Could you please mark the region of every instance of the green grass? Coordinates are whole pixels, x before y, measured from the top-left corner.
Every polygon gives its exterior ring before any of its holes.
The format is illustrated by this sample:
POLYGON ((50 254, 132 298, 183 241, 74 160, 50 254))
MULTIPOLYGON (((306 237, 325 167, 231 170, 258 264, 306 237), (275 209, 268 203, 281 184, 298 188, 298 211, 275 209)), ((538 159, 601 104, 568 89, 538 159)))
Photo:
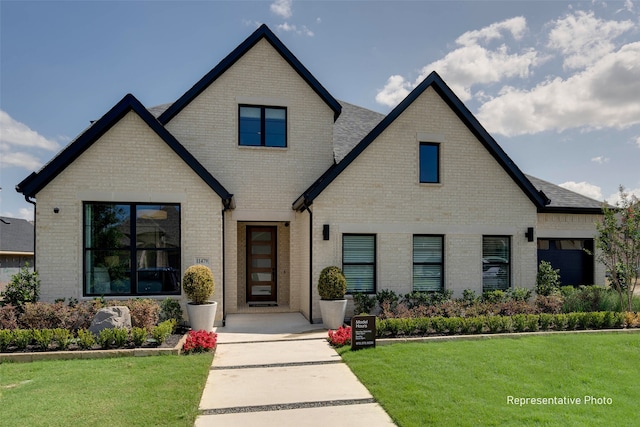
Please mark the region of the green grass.
POLYGON ((44 361, 28 363, 0 363, 0 403, 3 415, 0 423, 4 426, 113 426, 192 426, 198 413, 198 405, 212 360, 212 355, 208 353, 188 356, 162 356, 77 360, 44 361))
POLYGON ((340 353, 347 364, 399 426, 575 426, 598 425, 635 425, 639 422, 638 407, 638 382, 640 378, 640 333, 604 334, 574 334, 482 340, 396 344, 352 352, 341 349, 340 353), (541 398, 550 397, 581 398, 582 405, 529 405, 521 406, 507 403, 508 396, 541 398), (613 400, 609 405, 584 404, 585 396, 604 397, 613 400))

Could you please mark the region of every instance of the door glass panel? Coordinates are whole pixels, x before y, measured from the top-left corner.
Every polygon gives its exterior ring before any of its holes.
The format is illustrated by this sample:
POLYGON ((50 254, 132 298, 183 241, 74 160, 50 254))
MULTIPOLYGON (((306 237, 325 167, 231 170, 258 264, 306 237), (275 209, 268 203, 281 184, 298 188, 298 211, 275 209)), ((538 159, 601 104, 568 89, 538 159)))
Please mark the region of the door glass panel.
POLYGON ((272 280, 272 276, 270 272, 253 272, 251 275, 252 281, 257 282, 269 282, 272 280))
POLYGON ((265 232, 253 231, 251 234, 251 240, 254 241, 271 241, 271 233, 269 232, 265 232))
POLYGON ((270 296, 271 294, 271 286, 265 285, 253 285, 255 286, 251 286, 251 294, 254 296, 270 296))
POLYGON ((251 253, 255 255, 257 254, 259 255, 264 254, 266 255, 271 254, 271 246, 269 245, 252 245, 251 249, 251 253))
POLYGON ((270 268, 272 267, 270 258, 264 259, 254 259, 256 258, 252 259, 252 267, 257 268, 270 268))

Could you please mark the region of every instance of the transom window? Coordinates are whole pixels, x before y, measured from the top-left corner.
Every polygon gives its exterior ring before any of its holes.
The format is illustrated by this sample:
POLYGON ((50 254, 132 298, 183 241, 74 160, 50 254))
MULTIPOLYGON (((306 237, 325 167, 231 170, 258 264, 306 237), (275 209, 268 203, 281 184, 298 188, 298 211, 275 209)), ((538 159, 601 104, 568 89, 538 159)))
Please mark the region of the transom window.
POLYGON ((483 236, 482 251, 483 291, 502 290, 506 290, 510 288, 510 242, 511 240, 509 236, 483 236))
POLYGON ((180 294, 180 204, 170 204, 101 203, 84 203, 84 296, 120 295, 180 294))
POLYGON ((422 292, 439 291, 444 290, 444 255, 443 248, 444 236, 415 235, 413 238, 413 290, 422 292))
POLYGON ((376 271, 376 235, 365 235, 345 234, 343 237, 343 272, 347 281, 347 293, 375 293, 376 271))
POLYGON ((246 146, 283 147, 287 147, 287 110, 283 107, 276 107, 254 106, 241 105, 239 108, 239 146, 246 146))
POLYGON ((421 142, 419 147, 420 177, 420 183, 440 183, 440 144, 434 143, 421 142))

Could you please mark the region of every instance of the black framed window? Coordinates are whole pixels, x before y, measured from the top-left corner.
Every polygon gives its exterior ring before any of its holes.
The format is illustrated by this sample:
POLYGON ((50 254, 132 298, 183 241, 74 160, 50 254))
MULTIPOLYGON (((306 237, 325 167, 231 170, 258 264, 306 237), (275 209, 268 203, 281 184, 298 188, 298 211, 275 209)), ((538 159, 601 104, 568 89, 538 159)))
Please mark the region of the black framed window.
POLYGON ((483 285, 483 291, 502 290, 510 289, 511 283, 510 259, 511 255, 511 238, 508 236, 483 236, 482 249, 482 263, 483 285))
POLYGON ((440 235, 413 235, 413 290, 422 292, 439 291, 444 290, 444 237, 440 235))
POLYGON ((180 262, 181 256, 180 239, 180 204, 150 204, 86 202, 84 208, 84 296, 172 294, 180 294, 180 262))
POLYGON ((368 234, 343 234, 343 272, 347 281, 347 293, 375 293, 376 273, 376 236, 368 234))
POLYGON ((440 144, 434 143, 421 142, 419 149, 420 175, 420 183, 440 183, 440 144))
POLYGON ((246 146, 283 147, 287 147, 287 110, 283 107, 271 107, 259 106, 239 105, 239 146, 246 146))

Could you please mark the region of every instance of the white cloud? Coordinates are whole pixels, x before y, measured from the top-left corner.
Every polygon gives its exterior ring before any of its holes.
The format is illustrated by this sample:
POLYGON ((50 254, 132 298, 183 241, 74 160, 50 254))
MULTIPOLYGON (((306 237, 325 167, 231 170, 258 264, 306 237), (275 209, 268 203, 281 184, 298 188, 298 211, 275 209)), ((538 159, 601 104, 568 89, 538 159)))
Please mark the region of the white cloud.
POLYGON ((39 159, 30 153, 10 151, 5 149, 4 143, 0 152, 0 165, 3 167, 7 167, 14 166, 21 167, 28 170, 35 170, 39 168, 42 164, 39 159))
POLYGON ((606 157, 602 156, 598 156, 591 159, 592 162, 600 164, 608 163, 610 159, 606 157))
POLYGON ((589 129, 614 128, 622 129, 640 123, 640 46, 640 42, 634 42, 621 47, 618 51, 605 55, 589 68, 564 79, 557 77, 544 81, 530 90, 523 90, 512 87, 504 87, 498 96, 480 107, 477 116, 489 131, 508 136, 537 133, 548 130, 562 131, 571 128, 583 127, 589 129))
MULTIPOLYGON (((608 204, 614 205, 620 202, 621 201, 619 192, 616 192, 605 199, 608 204)), ((632 195, 639 199, 640 199, 640 187, 633 189, 626 189, 626 187, 624 191, 629 195, 632 195)))
POLYGON ((495 23, 481 29, 464 33, 455 41, 460 47, 450 52, 443 58, 423 67, 419 76, 412 85, 403 77, 396 75, 389 78, 384 88, 380 90, 375 100, 383 105, 393 106, 415 87, 429 74, 434 70, 438 72, 457 95, 464 101, 471 99, 471 86, 475 84, 485 84, 498 82, 504 78, 517 77, 523 78, 529 76, 531 68, 539 62, 537 51, 528 48, 521 53, 511 53, 505 43, 495 48, 489 48, 480 44, 496 40, 501 40, 508 34, 516 40, 520 39, 526 30, 526 21, 522 16, 495 23))
POLYGON ((25 208, 20 208, 18 212, 18 214, 8 211, 1 211, 0 216, 11 218, 15 218, 24 219, 29 221, 33 221, 33 209, 25 208))
POLYGON ((28 147, 33 147, 45 149, 50 151, 54 151, 58 149, 58 144, 54 141, 46 138, 40 135, 35 131, 31 130, 28 126, 12 118, 9 114, 2 110, 0 110, 0 143, 28 147))
POLYGON ((640 136, 638 136, 635 142, 638 146, 640 149, 640 136))
POLYGON ((615 48, 613 40, 628 30, 632 29, 634 25, 632 21, 607 21, 596 18, 593 12, 578 11, 574 14, 555 21, 555 26, 550 32, 547 47, 560 51, 564 56, 563 68, 568 69, 582 69, 596 62, 599 58, 612 52, 615 48))
POLYGON ((597 200, 602 200, 602 195, 601 188, 595 185, 584 182, 579 182, 569 181, 558 185, 559 186, 583 195, 590 198, 597 200))
POLYGON ((310 30, 305 26, 298 27, 298 26, 285 22, 285 23, 277 25, 277 29, 282 31, 289 32, 293 32, 299 35, 303 35, 311 37, 315 36, 314 35, 313 31, 310 30))
POLYGON ((271 12, 286 19, 290 18, 293 15, 292 10, 292 0, 275 0, 270 6, 271 12))

